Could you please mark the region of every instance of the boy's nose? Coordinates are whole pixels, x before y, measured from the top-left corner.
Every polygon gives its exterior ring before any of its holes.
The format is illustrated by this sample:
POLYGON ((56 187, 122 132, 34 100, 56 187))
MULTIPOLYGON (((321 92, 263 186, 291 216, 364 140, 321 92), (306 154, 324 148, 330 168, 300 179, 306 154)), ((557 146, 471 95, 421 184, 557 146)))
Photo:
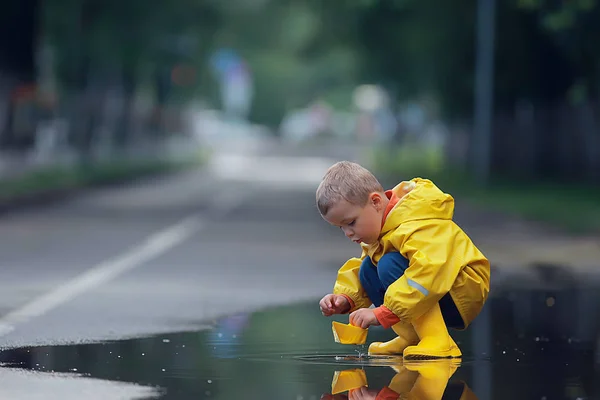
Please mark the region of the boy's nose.
POLYGON ((345 236, 349 238, 351 238, 353 235, 353 231, 349 229, 344 229, 345 236))

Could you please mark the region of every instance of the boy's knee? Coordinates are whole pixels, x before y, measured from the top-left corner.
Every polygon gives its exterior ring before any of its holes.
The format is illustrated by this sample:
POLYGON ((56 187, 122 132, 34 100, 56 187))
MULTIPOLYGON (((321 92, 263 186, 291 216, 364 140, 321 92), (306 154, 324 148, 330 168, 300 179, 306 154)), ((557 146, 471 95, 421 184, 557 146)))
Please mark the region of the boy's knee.
POLYGON ((375 267, 367 255, 363 261, 359 270, 359 280, 362 286, 364 286, 369 283, 372 279, 372 274, 376 274, 375 267))
POLYGON ((380 280, 387 286, 388 286, 402 276, 409 265, 408 259, 403 256, 398 252, 391 252, 383 255, 380 259, 377 266, 377 270, 380 280))

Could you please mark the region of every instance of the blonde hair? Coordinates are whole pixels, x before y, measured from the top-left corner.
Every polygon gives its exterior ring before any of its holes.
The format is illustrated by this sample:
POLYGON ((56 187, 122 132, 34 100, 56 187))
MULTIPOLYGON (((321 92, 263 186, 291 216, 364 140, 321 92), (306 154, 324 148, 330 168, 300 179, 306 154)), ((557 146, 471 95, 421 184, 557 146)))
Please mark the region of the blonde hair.
POLYGON ((345 200, 351 204, 363 207, 367 203, 369 196, 372 192, 384 192, 383 187, 377 179, 370 171, 358 164, 348 161, 340 161, 329 168, 325 174, 316 192, 316 196, 317 206, 321 215, 325 215, 330 211, 331 207, 341 200, 345 200))

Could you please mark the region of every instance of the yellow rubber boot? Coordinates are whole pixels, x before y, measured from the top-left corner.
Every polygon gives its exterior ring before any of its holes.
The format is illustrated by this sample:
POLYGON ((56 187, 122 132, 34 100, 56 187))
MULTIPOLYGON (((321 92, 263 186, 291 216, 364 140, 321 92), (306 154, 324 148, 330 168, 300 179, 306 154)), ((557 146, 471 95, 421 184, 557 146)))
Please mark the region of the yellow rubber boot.
POLYGON ((455 372, 459 365, 449 360, 442 360, 438 361, 416 364, 406 364, 405 368, 420 373, 412 389, 406 398, 409 399, 430 400, 438 400, 442 398, 449 381, 452 376, 455 372))
POLYGON ((398 322, 390 328, 399 336, 387 342, 374 342, 370 344, 368 351, 368 355, 402 355, 403 351, 409 346, 417 344, 419 342, 419 338, 412 325, 406 323, 398 322))
POLYGON ((439 304, 435 304, 432 308, 419 318, 413 322, 413 326, 420 340, 418 345, 405 348, 403 355, 405 360, 419 359, 457 358, 462 356, 461 351, 449 334, 440 309, 439 304))

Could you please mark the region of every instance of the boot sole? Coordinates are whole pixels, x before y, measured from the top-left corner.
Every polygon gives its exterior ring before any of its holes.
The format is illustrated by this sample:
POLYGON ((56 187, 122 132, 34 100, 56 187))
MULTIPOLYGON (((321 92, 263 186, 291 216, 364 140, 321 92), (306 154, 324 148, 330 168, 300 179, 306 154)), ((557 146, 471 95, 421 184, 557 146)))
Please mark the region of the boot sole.
POLYGON ((446 359, 461 358, 462 354, 458 348, 454 347, 449 350, 441 353, 446 355, 435 355, 436 351, 431 351, 428 355, 427 352, 422 353, 412 352, 409 351, 409 354, 403 355, 404 360, 425 360, 446 359))
POLYGON ((412 354, 413 355, 408 355, 403 357, 403 359, 408 360, 429 360, 448 359, 457 359, 462 357, 462 355, 458 356, 457 355, 441 356, 430 355, 412 354))

